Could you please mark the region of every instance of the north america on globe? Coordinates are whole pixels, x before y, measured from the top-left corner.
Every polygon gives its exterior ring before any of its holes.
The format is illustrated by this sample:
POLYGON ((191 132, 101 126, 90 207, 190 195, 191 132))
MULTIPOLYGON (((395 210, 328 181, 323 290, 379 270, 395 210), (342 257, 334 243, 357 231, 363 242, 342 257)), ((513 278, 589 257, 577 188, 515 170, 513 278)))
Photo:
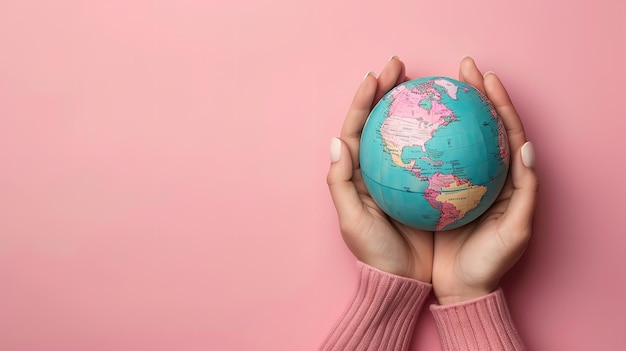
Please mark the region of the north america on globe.
POLYGON ((375 202, 391 217, 407 225, 426 230, 448 230, 469 223, 481 214, 494 202, 502 188, 508 172, 509 156, 508 139, 501 119, 486 96, 466 83, 443 77, 428 77, 406 82, 398 86, 385 95, 370 113, 361 137, 360 161, 362 174, 367 188, 375 202))

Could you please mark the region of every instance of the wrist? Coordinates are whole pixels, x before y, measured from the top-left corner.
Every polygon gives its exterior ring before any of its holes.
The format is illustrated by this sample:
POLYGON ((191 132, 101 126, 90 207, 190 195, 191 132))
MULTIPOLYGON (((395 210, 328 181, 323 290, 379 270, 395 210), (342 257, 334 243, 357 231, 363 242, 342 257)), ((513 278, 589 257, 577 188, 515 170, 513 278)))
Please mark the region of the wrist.
POLYGON ((463 289, 459 291, 454 293, 440 294, 435 294, 439 305, 448 305, 460 303, 480 298, 488 295, 494 292, 496 289, 480 288, 475 288, 471 289, 463 289))
POLYGON ((357 256, 357 261, 383 273, 395 276, 418 281, 427 284, 431 284, 432 278, 432 270, 430 262, 425 260, 419 260, 415 259, 408 260, 403 260, 379 258, 370 259, 357 256))

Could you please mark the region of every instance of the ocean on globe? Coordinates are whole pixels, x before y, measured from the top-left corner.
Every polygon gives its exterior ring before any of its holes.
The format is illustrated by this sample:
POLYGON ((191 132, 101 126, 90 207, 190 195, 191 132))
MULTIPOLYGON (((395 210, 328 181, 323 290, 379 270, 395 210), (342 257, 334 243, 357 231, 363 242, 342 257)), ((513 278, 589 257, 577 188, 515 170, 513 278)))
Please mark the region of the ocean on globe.
POLYGON ((510 153, 506 131, 496 109, 486 96, 469 84, 445 77, 426 77, 405 82, 392 89, 378 102, 369 115, 363 130, 360 143, 360 165, 364 183, 372 198, 387 215, 408 226, 424 230, 435 231, 454 229, 469 223, 477 218, 491 206, 501 191, 508 173, 510 153))

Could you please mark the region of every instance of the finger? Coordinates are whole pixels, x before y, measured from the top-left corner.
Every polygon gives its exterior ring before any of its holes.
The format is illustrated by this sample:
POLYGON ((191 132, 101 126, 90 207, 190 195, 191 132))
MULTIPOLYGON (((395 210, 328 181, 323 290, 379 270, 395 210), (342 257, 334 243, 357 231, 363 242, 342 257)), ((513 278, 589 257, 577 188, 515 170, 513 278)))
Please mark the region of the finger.
POLYGON ((345 143, 351 155, 351 159, 354 160, 353 164, 354 168, 358 168, 358 158, 360 138, 363 127, 371 109, 377 89, 377 80, 372 72, 368 72, 364 78, 356 92, 343 124, 341 134, 341 138, 345 143))
POLYGON ((467 56, 461 60, 459 71, 459 80, 467 83, 471 85, 480 91, 485 95, 485 89, 483 81, 483 76, 476 64, 474 60, 471 57, 467 56))
POLYGON ((395 59, 400 61, 401 63, 401 70, 398 75, 395 83, 394 86, 396 86, 406 81, 406 68, 404 64, 398 57, 399 56, 392 56, 391 60, 395 59))
POLYGON ((509 141, 512 150, 519 150, 526 141, 524 129, 521 119, 516 111, 508 94, 498 77, 492 72, 487 72, 484 78, 484 85, 486 94, 494 105, 503 122, 509 141))
POLYGON ((513 238, 522 241, 527 240, 531 232, 532 221, 537 199, 538 181, 534 168, 534 147, 532 143, 528 142, 518 149, 515 149, 512 155, 510 174, 514 188, 506 211, 503 216, 503 221, 511 229, 510 233, 519 233, 520 236, 513 238))
POLYGON ((360 197, 352 179, 353 171, 353 167, 351 155, 346 146, 340 138, 332 138, 330 150, 331 163, 327 178, 327 182, 340 222, 346 223, 351 221, 363 207, 360 197))
POLYGON ((374 102, 375 105, 383 96, 385 94, 399 83, 398 82, 402 80, 405 75, 405 65, 397 56, 393 56, 388 62, 378 78, 378 84, 374 102))
MULTIPOLYGON (((527 142, 522 122, 507 92, 499 79, 495 74, 489 72, 485 75, 484 82, 487 95, 494 105, 504 124, 509 141, 511 156, 511 165, 510 174, 513 190, 506 212, 502 218, 512 228, 511 233, 523 233, 530 234, 530 228, 535 207, 538 187, 538 181, 534 169, 534 152, 533 145, 527 142)), ((526 239, 518 237, 518 241, 526 239)))

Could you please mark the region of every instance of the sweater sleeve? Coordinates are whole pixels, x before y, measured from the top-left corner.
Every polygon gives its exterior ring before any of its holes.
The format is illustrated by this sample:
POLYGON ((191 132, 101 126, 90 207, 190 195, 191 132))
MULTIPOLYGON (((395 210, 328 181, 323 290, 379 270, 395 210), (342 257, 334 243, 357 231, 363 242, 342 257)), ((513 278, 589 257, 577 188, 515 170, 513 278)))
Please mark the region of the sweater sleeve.
POLYGON ((443 351, 460 350, 501 350, 505 351, 514 350, 524 350, 524 346, 516 329, 508 309, 502 290, 498 290, 488 295, 460 303, 441 306, 432 304, 431 309, 439 332, 443 351))
POLYGON ((324 351, 339 350, 345 351, 356 350, 384 350, 402 351, 408 349, 419 311, 431 291, 432 285, 415 280, 398 276, 384 272, 358 261, 360 276, 357 291, 351 303, 320 349, 324 351))

